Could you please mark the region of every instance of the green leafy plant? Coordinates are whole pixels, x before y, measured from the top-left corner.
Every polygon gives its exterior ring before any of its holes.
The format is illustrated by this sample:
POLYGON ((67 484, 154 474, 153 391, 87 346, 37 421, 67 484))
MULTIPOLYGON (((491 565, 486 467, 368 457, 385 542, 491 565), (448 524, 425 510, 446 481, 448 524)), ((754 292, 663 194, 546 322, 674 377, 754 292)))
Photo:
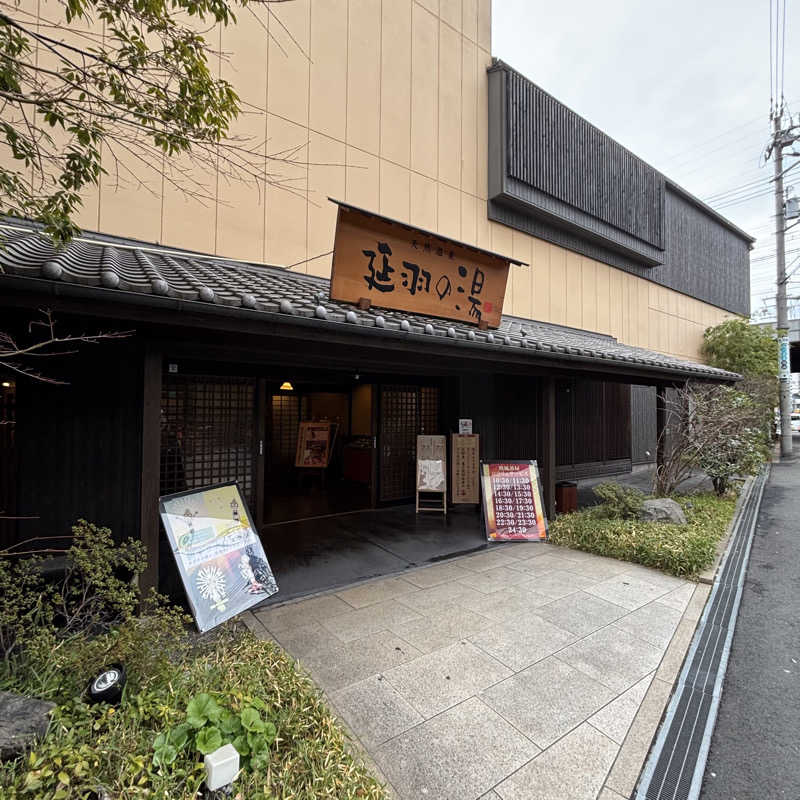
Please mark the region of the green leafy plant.
POLYGON ((593 507, 571 514, 558 516, 550 527, 550 539, 554 544, 648 566, 682 577, 693 577, 713 563, 718 542, 725 532, 734 512, 735 500, 732 496, 719 497, 714 492, 676 497, 687 515, 688 525, 679 525, 605 517, 601 507, 593 507))
POLYGON ((632 519, 636 518, 641 510, 645 497, 644 493, 634 487, 623 486, 613 481, 600 484, 593 488, 593 493, 602 501, 602 505, 598 507, 598 514, 608 518, 632 519))

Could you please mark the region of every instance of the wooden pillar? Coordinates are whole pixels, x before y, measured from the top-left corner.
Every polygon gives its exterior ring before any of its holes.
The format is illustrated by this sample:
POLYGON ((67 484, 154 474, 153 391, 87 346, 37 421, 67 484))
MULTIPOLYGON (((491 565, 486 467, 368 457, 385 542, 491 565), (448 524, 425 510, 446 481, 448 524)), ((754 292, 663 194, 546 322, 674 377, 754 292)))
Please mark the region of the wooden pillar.
POLYGON ((142 453, 140 491, 140 521, 141 539, 147 553, 147 567, 140 577, 140 587, 144 595, 152 588, 158 589, 160 525, 158 505, 160 490, 161 391, 162 385, 162 352, 149 346, 145 349, 143 377, 142 436, 142 453))
POLYGON ((541 470, 545 508, 548 519, 552 521, 555 517, 556 447, 556 399, 555 378, 546 376, 543 380, 542 446, 543 462, 541 470))
POLYGON ((271 413, 271 408, 268 402, 268 391, 266 379, 262 378, 257 380, 256 393, 256 427, 255 458, 256 462, 255 475, 255 521, 257 530, 265 523, 265 493, 266 471, 265 461, 266 457, 267 415, 271 413))
POLYGON ((657 386, 656 395, 656 463, 657 467, 663 466, 665 443, 665 438, 664 434, 667 422, 667 416, 666 395, 667 387, 662 384, 657 386))

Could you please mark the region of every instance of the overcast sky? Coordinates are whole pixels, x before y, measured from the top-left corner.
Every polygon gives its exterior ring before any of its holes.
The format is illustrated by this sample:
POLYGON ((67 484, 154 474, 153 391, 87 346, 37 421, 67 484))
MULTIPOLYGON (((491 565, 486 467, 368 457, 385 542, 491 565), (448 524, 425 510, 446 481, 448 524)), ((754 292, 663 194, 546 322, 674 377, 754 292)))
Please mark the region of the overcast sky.
MULTIPOLYGON (((758 239, 751 256, 752 312, 758 311, 763 297, 774 296, 775 279, 772 162, 763 163, 763 151, 769 139, 770 63, 769 0, 620 0, 552 2, 541 0, 493 0, 493 54, 507 63, 758 239)), ((797 123, 800 118, 800 2, 788 0, 786 12, 786 51, 784 67, 784 94, 797 123)), ((787 265, 800 256, 800 225, 787 239, 787 265)), ((800 165, 794 172, 795 193, 800 195, 800 165)), ((800 294, 800 281, 789 287, 792 295, 800 294)))

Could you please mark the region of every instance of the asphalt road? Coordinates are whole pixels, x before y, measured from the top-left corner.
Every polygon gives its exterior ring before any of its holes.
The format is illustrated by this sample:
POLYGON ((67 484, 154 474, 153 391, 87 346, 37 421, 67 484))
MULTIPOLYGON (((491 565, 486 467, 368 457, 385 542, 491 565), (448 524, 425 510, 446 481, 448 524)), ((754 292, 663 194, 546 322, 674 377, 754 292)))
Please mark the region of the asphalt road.
POLYGON ((774 464, 764 495, 752 549, 719 712, 701 793, 702 800, 800 800, 800 438, 794 437, 795 461, 774 464))

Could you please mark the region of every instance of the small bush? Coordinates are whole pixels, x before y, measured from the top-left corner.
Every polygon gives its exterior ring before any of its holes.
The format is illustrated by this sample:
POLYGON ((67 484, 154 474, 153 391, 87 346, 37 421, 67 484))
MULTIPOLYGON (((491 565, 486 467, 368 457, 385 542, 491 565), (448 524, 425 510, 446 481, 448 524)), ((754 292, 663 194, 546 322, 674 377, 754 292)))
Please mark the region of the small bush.
POLYGON ((550 540, 555 544, 660 569, 680 577, 693 577, 713 563, 717 545, 732 517, 736 500, 730 496, 720 497, 711 493, 676 498, 686 513, 688 524, 683 526, 662 523, 606 518, 602 507, 591 508, 572 514, 559 516, 550 526, 550 540))
POLYGON ((644 493, 634 487, 628 487, 612 482, 600 484, 593 489, 593 493, 603 502, 598 510, 599 514, 607 518, 635 519, 641 510, 645 497, 644 493))

